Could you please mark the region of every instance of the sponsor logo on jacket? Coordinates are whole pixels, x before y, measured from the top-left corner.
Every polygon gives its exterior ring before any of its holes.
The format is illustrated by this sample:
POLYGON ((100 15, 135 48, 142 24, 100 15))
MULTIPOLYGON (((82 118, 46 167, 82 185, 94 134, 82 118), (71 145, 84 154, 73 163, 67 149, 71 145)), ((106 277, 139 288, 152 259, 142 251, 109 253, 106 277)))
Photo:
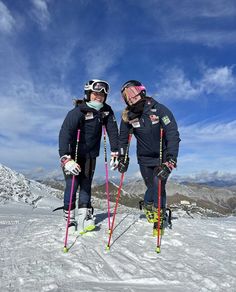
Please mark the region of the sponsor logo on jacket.
POLYGON ((151 114, 150 116, 149 114, 150 121, 151 119, 152 124, 156 124, 159 123, 159 116, 155 115, 156 114, 151 114))

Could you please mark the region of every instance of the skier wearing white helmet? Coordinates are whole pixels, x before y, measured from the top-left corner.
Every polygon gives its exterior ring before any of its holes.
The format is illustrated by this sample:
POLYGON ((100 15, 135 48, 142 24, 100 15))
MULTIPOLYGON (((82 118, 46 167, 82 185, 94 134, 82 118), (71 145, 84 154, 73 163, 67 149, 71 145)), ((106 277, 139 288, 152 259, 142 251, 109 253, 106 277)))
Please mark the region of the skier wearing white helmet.
POLYGON ((75 108, 69 111, 62 125, 59 136, 59 154, 65 177, 66 185, 64 195, 64 216, 67 220, 70 201, 70 195, 72 184, 72 178, 75 176, 72 198, 70 218, 71 226, 70 230, 76 230, 81 233, 95 229, 95 222, 93 214, 93 209, 91 203, 91 187, 96 163, 96 159, 99 155, 102 131, 102 127, 105 126, 109 138, 111 150, 111 167, 114 168, 118 165, 118 129, 115 117, 112 108, 105 102, 109 93, 109 84, 105 81, 97 79, 92 79, 85 84, 84 89, 84 99, 80 100, 76 100, 75 108), (76 192, 79 187, 79 194, 78 203, 76 204, 76 192), (80 128, 80 135, 79 142, 77 142, 77 132, 80 128), (78 220, 76 220, 76 205, 78 206, 78 220), (77 161, 75 161, 76 147, 78 143, 77 152, 77 161))

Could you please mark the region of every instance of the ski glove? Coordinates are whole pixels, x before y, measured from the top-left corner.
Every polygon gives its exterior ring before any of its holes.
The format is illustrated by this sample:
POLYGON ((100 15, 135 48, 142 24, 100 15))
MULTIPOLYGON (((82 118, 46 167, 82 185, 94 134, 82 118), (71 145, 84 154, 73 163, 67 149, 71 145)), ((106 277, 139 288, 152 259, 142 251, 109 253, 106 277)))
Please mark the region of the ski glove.
POLYGON ((118 167, 119 162, 118 157, 118 152, 111 152, 110 165, 110 169, 112 170, 116 170, 118 167))
POLYGON ((79 175, 79 172, 81 172, 81 168, 80 168, 79 164, 77 164, 73 159, 72 160, 70 155, 66 155, 62 156, 60 160, 61 162, 61 164, 64 169, 65 174, 68 175, 79 175))
POLYGON ((125 173, 127 171, 129 164, 129 157, 127 156, 125 161, 125 156, 119 156, 119 158, 118 171, 121 173, 125 173))
POLYGON ((167 179, 172 171, 176 166, 176 164, 175 160, 171 159, 170 160, 164 163, 163 163, 159 166, 155 167, 154 172, 154 174, 156 177, 157 175, 160 180, 167 180, 167 179))

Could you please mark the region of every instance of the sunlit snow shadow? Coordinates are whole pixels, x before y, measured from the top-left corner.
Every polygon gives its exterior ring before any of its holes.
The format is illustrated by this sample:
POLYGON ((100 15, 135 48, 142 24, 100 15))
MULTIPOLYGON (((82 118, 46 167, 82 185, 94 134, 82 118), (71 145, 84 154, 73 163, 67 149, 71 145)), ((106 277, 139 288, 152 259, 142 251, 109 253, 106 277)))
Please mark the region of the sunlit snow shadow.
POLYGON ((108 217, 108 213, 106 212, 102 213, 100 213, 95 215, 96 217, 96 224, 97 224, 107 219, 108 217))
MULTIPOLYGON (((126 227, 126 229, 119 235, 115 238, 110 246, 110 247, 125 234, 139 219, 139 214, 134 221, 126 227)), ((113 231, 116 229, 117 229, 117 228, 129 215, 130 214, 126 214, 116 226, 113 231)))

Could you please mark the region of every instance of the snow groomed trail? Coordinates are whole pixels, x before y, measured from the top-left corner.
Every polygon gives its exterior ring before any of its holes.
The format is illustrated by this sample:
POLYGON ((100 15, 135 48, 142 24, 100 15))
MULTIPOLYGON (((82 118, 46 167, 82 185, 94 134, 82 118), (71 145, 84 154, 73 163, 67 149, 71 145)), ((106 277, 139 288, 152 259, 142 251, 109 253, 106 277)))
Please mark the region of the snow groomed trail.
POLYGON ((106 211, 96 210, 96 230, 78 237, 70 235, 68 246, 72 245, 68 253, 63 253, 63 245, 65 224, 62 218, 62 214, 53 214, 50 209, 40 208, 34 209, 18 203, 4 205, 0 207, 0 229, 1 255, 0 272, 1 278, 0 291, 99 291, 235 291, 236 283, 236 217, 207 219, 175 218, 172 230, 166 228, 160 255, 155 252, 156 238, 152 237, 152 225, 148 223, 140 211, 133 209, 118 212, 110 251, 105 251, 108 237, 106 211))

